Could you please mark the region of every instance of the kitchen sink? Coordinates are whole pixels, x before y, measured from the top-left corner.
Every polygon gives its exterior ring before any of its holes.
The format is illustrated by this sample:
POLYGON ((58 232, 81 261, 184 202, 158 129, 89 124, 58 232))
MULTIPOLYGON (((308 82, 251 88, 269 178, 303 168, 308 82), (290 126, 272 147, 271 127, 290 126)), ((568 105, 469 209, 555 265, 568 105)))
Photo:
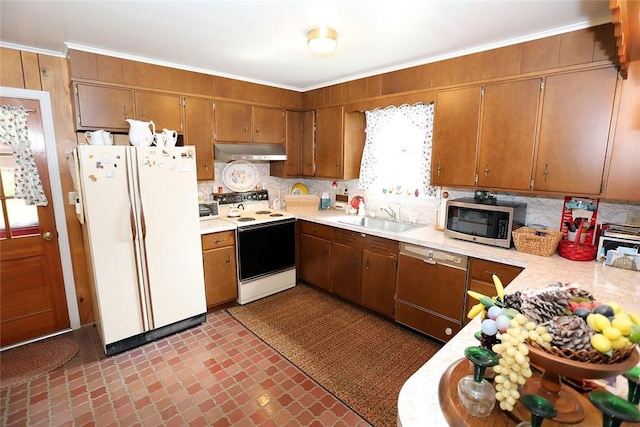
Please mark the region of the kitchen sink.
POLYGON ((367 217, 346 217, 338 220, 341 223, 348 224, 365 228, 396 233, 402 233, 423 227, 422 225, 406 223, 398 221, 367 217))

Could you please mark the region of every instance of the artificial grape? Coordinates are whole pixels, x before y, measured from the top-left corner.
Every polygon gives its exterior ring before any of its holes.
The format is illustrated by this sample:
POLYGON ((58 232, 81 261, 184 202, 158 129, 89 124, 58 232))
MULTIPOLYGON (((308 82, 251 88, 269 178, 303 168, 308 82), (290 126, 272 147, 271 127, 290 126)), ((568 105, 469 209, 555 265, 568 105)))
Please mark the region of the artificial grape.
POLYGON ((524 385, 526 382, 526 378, 523 376, 521 376, 518 380, 518 384, 520 385, 524 385))
POLYGON ((481 325, 481 329, 483 333, 489 336, 495 336, 497 332, 497 328, 494 320, 490 319, 486 319, 482 321, 481 325))
POLYGON ((520 398, 520 394, 518 390, 516 389, 512 389, 511 392, 511 396, 516 400, 520 398))
POLYGON ((546 332, 548 333, 544 333, 541 337, 544 342, 548 343, 552 342, 553 339, 550 333, 546 332))
POLYGON ((528 378, 530 378, 532 376, 532 372, 530 368, 529 367, 522 369, 522 373, 523 377, 528 378))
POLYGON ((512 385, 510 382, 506 382, 506 380, 504 384, 503 382, 503 389, 501 392, 504 398, 508 397, 510 394, 510 392, 512 385))
POLYGON ((514 318, 520 326, 524 325, 527 321, 526 317, 520 313, 514 318))
POLYGON ((502 314, 502 308, 495 305, 492 305, 487 311, 487 317, 492 320, 496 320, 496 318, 502 314))
POLYGON ((499 315, 495 320, 498 330, 502 332, 506 331, 510 326, 510 320, 507 316, 503 315, 499 315))
POLYGON ((508 403, 505 401, 501 401, 500 404, 500 409, 504 411, 508 410, 507 409, 508 403))
POLYGON ((535 330, 537 325, 536 326, 535 322, 529 321, 524 325, 525 329, 531 331, 531 330, 535 330))
POLYGON ((506 351, 506 355, 510 357, 515 357, 517 352, 517 349, 513 347, 509 347, 506 351))
POLYGON ((535 331, 540 335, 541 335, 547 332, 547 328, 545 326, 539 325, 537 327, 536 325, 535 331))
POLYGON ((512 396, 510 396, 506 398, 506 401, 509 405, 514 406, 516 402, 516 398, 515 400, 512 396))
POLYGON ((535 330, 530 330, 528 335, 530 340, 535 342, 536 341, 538 340, 539 336, 535 330))
POLYGON ((501 375, 497 375, 494 379, 494 381, 498 384, 502 384, 504 382, 505 378, 501 375))
MULTIPOLYGON (((497 392, 501 392, 503 389, 503 387, 501 383, 496 385, 496 390, 497 392)), ((501 396, 501 393, 497 393, 500 394, 501 396)))
POLYGON ((526 360, 525 359, 525 355, 519 352, 518 351, 515 355, 515 360, 517 364, 521 366, 525 364, 526 360))
POLYGON ((517 383, 519 376, 517 373, 512 371, 509 375, 509 380, 510 378, 511 383, 517 383))

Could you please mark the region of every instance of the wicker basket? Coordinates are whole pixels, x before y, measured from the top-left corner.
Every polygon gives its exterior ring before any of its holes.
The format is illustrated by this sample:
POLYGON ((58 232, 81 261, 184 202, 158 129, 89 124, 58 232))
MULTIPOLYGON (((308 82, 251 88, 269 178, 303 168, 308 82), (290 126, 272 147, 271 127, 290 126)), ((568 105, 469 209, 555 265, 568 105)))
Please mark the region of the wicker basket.
POLYGON ((520 252, 543 256, 550 256, 554 254, 559 243, 563 236, 562 232, 543 229, 535 229, 527 227, 520 227, 512 232, 515 247, 520 252))
POLYGON ((624 349, 614 350, 611 357, 594 349, 589 351, 585 350, 578 350, 576 351, 568 348, 562 349, 556 346, 546 347, 535 342, 527 341, 530 346, 560 358, 578 362, 598 364, 613 364, 621 362, 627 359, 636 349, 636 344, 624 349))

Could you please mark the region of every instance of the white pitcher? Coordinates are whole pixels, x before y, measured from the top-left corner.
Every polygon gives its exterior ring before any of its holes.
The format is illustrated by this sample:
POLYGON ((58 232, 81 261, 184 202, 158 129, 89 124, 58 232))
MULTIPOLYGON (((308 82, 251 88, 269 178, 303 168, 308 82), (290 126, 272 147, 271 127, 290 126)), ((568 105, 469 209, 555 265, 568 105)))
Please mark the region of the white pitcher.
POLYGON ((142 147, 151 145, 154 139, 155 129, 155 123, 152 121, 146 122, 130 119, 126 119, 130 126, 129 135, 129 139, 130 143, 134 146, 138 146, 142 147))
POLYGON ((178 135, 177 131, 164 128, 163 129, 163 133, 165 136, 165 143, 167 147, 172 147, 176 145, 178 135))
POLYGON ((167 139, 165 134, 163 133, 155 133, 154 136, 154 145, 158 147, 164 147, 166 143, 167 139))
POLYGON ((86 131, 84 135, 86 140, 89 145, 112 145, 113 141, 111 140, 111 136, 109 132, 102 130, 97 130, 95 131, 86 131))

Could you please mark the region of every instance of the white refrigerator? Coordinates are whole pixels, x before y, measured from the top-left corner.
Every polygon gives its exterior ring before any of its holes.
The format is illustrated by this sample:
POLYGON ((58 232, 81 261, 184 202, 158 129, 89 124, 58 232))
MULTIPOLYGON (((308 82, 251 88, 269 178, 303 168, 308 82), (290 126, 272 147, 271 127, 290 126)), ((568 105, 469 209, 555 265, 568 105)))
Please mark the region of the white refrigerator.
POLYGON ((92 270, 94 309, 100 333, 107 355, 115 354, 199 324, 206 319, 206 303, 198 209, 195 147, 144 147, 83 145, 74 150, 77 172, 79 208, 77 212, 84 223, 84 238, 92 270))

